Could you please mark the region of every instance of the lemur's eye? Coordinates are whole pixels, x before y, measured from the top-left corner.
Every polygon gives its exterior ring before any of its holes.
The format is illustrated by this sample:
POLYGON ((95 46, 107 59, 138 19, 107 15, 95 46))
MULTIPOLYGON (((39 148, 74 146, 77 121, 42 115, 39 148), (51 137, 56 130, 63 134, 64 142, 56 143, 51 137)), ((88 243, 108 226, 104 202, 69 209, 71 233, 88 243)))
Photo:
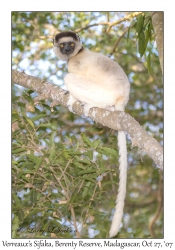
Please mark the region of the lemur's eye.
POLYGON ((65 47, 64 46, 61 42, 60 47, 61 48, 65 47))
POLYGON ((72 42, 70 46, 73 47, 76 45, 73 43, 72 42))

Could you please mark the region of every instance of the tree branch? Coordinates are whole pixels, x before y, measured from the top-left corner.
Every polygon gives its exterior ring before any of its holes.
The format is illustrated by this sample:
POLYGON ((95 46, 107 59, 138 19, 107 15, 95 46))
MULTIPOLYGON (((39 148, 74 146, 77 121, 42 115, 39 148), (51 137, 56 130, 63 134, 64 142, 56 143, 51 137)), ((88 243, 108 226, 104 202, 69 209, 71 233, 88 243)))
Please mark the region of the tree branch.
POLYGON ((132 28, 135 24, 132 25, 126 28, 122 35, 119 37, 115 43, 113 48, 110 54, 111 56, 115 51, 115 50, 117 47, 120 41, 128 31, 128 30, 132 28))
POLYGON ((130 20, 130 18, 133 18, 141 14, 143 12, 132 12, 132 13, 114 22, 110 24, 107 30, 107 34, 109 32, 112 27, 117 25, 121 23, 122 22, 130 20))
MULTIPOLYGON (((89 117, 94 120, 94 121, 112 129, 117 130, 123 130, 127 132, 130 136, 132 141, 132 146, 137 146, 147 153, 159 167, 163 169, 163 150, 162 146, 143 129, 135 119, 128 114, 120 111, 110 112, 100 108, 91 108, 89 112, 89 117)), ((32 76, 27 75, 27 74, 12 70, 12 82, 25 87, 33 90, 37 92, 41 95, 38 99, 50 99, 54 101, 54 105, 59 104, 66 106, 69 98, 69 93, 55 85, 48 82, 32 76)), ((76 101, 73 105, 73 109, 77 115, 84 115, 84 111, 81 103, 76 101)))
POLYGON ((163 188, 162 179, 162 175, 159 175, 159 186, 157 198, 158 204, 156 211, 152 219, 150 220, 149 225, 148 227, 151 234, 152 238, 156 238, 155 232, 154 229, 155 224, 162 210, 163 204, 163 188))
POLYGON ((100 25, 107 25, 108 27, 106 32, 108 33, 111 29, 112 27, 117 25, 125 21, 127 21, 131 19, 129 18, 133 18, 141 14, 143 12, 134 12, 116 21, 112 22, 106 21, 107 22, 102 22, 91 24, 81 28, 74 30, 75 33, 77 33, 83 30, 85 30, 91 27, 97 26, 100 25))

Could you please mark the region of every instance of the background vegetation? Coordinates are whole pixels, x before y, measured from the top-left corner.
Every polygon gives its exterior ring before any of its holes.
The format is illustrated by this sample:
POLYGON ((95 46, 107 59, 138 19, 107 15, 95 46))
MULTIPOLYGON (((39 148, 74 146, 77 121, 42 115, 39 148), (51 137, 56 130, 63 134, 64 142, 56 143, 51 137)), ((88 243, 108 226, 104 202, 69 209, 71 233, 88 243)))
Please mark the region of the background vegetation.
MULTIPOLYGON (((63 105, 50 108, 51 100, 44 100, 34 107, 33 99, 38 94, 13 84, 12 93, 12 186, 12 238, 77 238, 107 238, 114 209, 118 186, 118 156, 116 136, 116 132, 96 124, 91 120, 72 114, 63 105)), ((55 34, 61 31, 69 30, 76 31, 80 36, 85 47, 93 51, 102 53, 117 61, 125 71, 131 83, 130 99, 126 111, 136 119, 159 143, 163 145, 163 91, 161 70, 152 25, 150 13, 99 12, 15 12, 12 15, 12 68, 57 84, 65 89, 63 79, 67 71, 65 62, 58 61, 53 52, 52 40, 55 34), (119 22, 111 26, 108 23, 119 22)), ((149 157, 137 148, 133 148, 128 135, 128 172, 127 193, 124 214, 123 224, 117 238, 163 238, 162 192, 162 174, 149 157)))

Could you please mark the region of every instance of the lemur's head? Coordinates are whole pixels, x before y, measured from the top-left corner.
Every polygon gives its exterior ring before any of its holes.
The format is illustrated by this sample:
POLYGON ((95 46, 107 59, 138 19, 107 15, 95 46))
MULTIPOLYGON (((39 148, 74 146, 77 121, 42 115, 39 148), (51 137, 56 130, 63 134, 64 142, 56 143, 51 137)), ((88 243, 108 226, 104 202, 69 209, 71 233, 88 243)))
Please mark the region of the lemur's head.
POLYGON ((71 31, 66 31, 58 34, 57 34, 53 40, 53 44, 54 46, 53 50, 55 54, 60 60, 67 61, 72 57, 79 53, 79 52, 82 48, 82 44, 79 36, 75 33, 71 31))

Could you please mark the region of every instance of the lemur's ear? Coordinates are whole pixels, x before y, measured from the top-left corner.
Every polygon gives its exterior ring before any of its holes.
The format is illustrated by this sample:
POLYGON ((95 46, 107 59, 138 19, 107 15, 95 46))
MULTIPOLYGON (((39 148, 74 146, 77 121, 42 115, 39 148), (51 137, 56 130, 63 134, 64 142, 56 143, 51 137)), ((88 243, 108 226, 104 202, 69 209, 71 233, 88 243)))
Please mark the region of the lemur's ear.
POLYGON ((80 42, 81 40, 81 39, 79 35, 77 35, 77 36, 79 40, 80 42))

